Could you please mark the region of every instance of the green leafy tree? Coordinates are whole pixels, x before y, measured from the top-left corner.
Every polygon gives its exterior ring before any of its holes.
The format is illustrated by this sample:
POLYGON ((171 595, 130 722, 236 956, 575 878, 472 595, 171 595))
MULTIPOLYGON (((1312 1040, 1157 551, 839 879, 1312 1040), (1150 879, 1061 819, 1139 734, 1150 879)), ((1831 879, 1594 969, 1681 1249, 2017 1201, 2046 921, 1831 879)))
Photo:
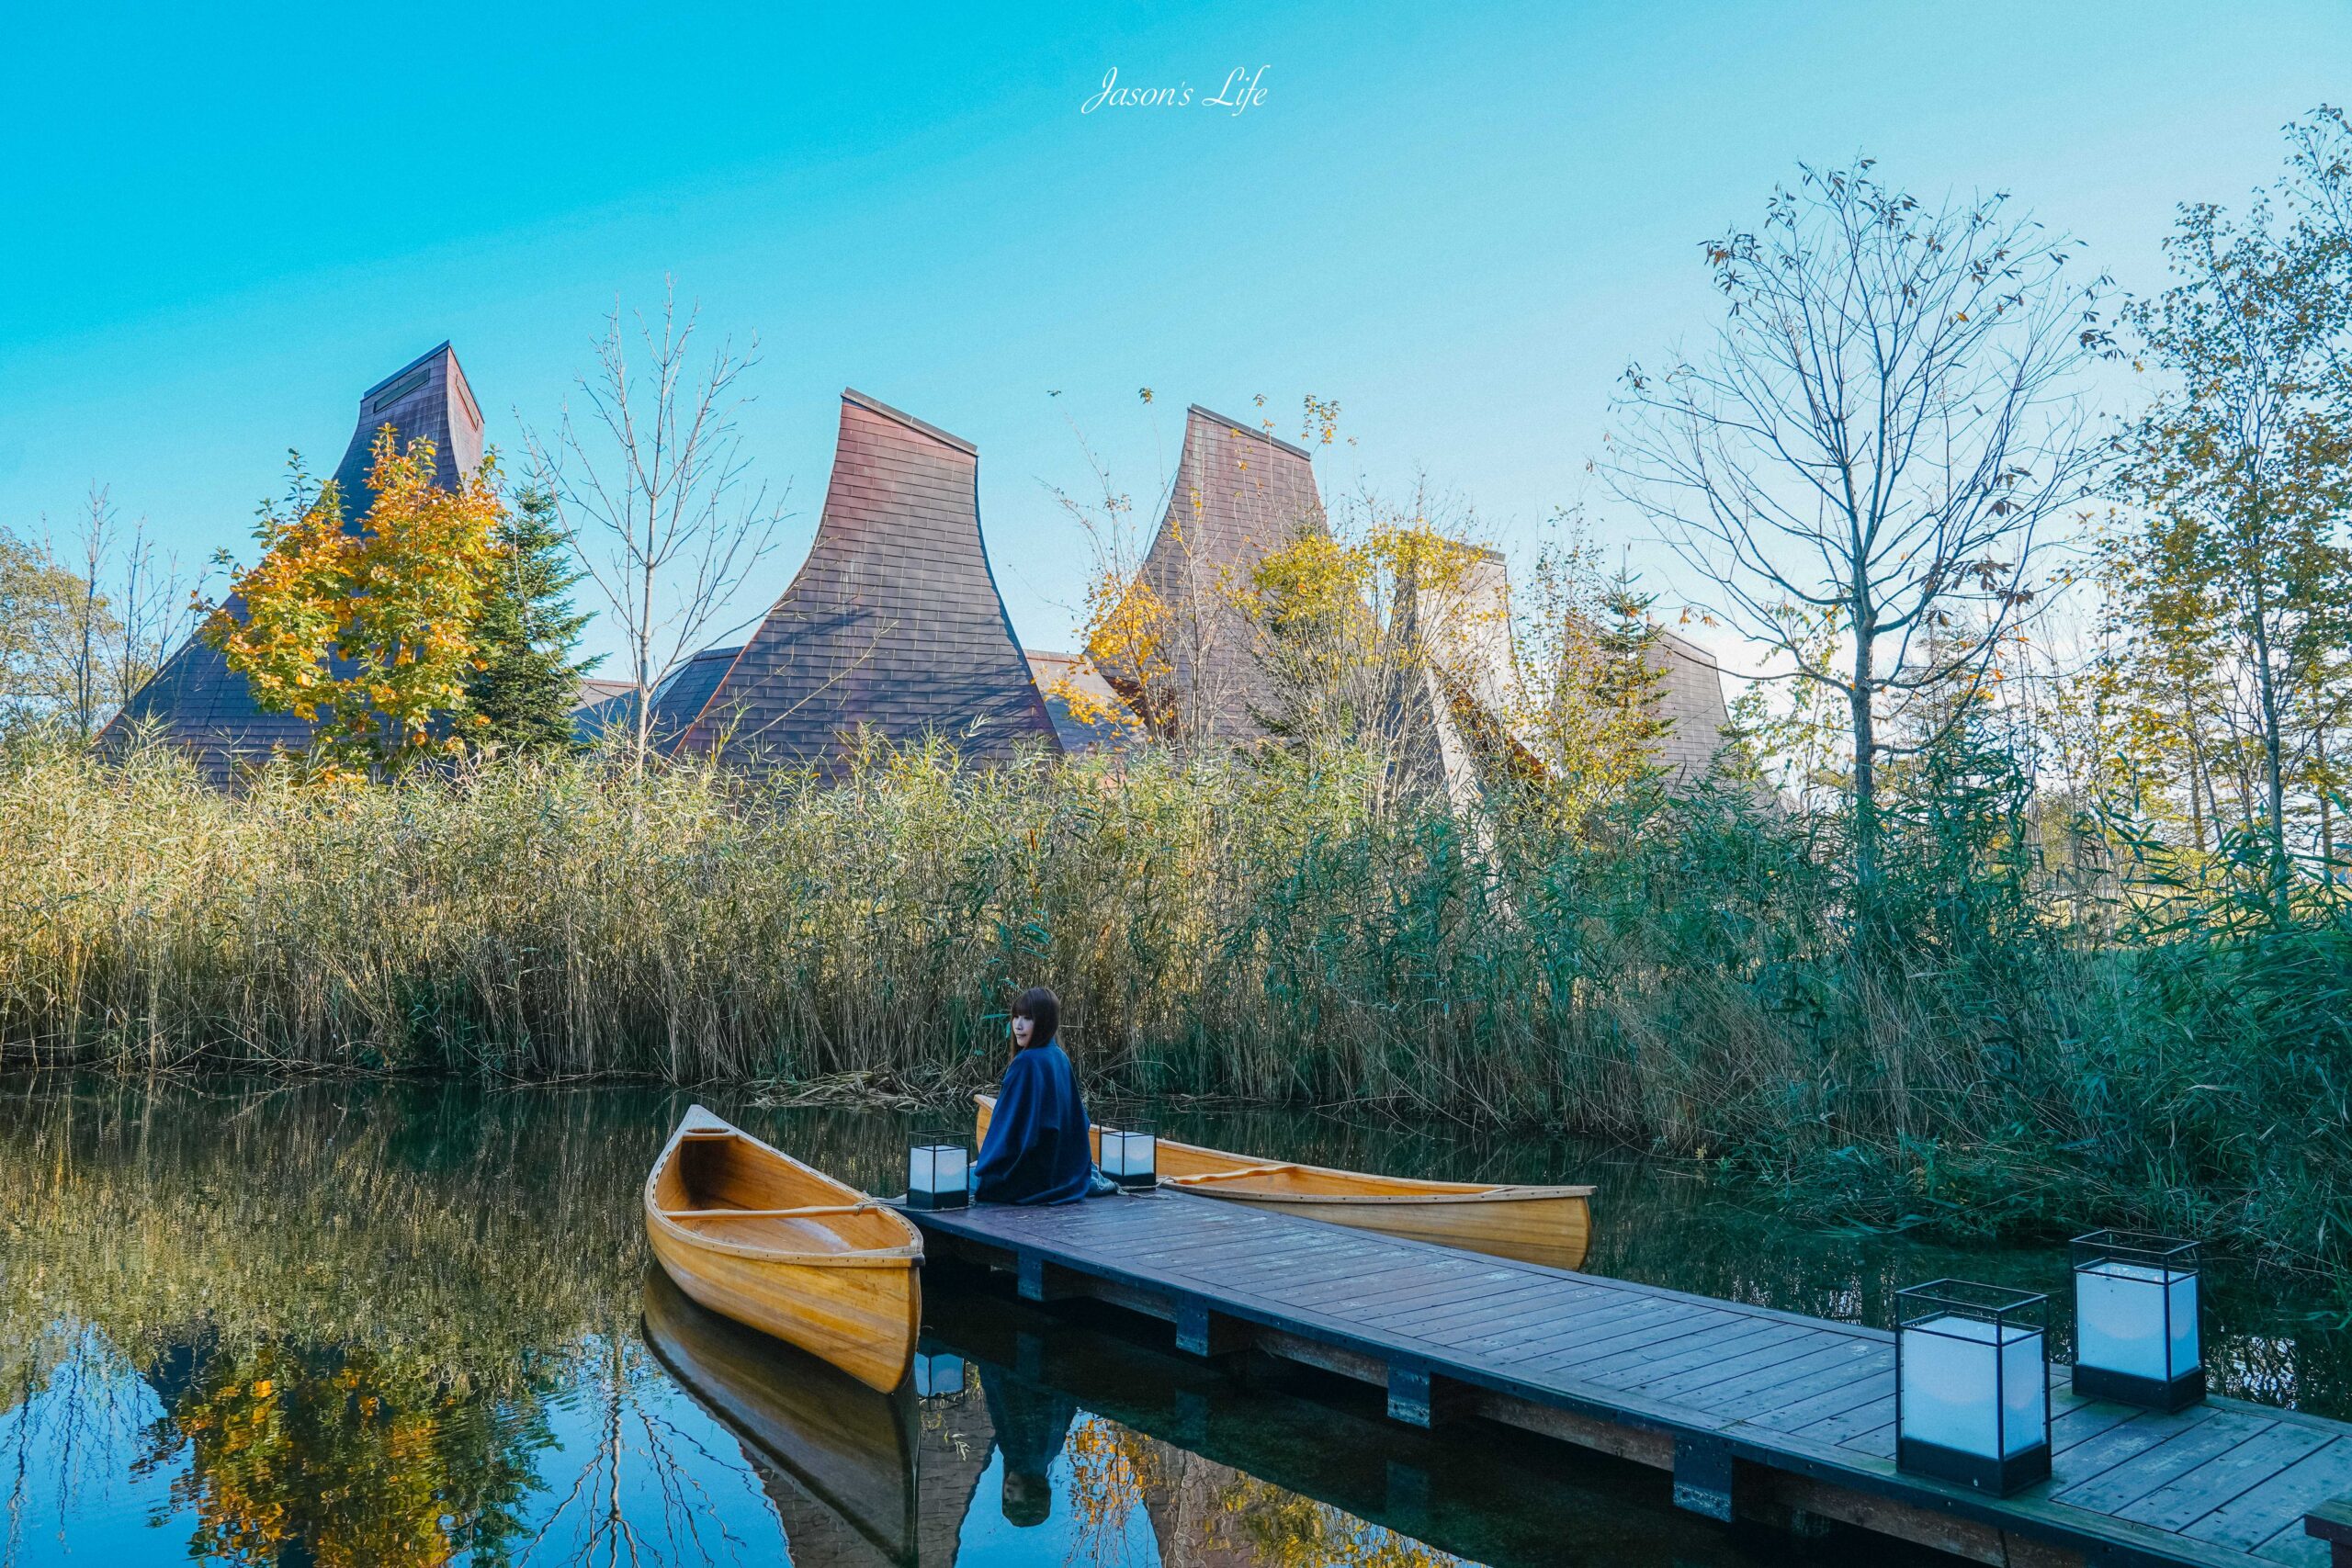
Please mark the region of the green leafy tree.
POLYGON ((83 598, 85 584, 40 544, 0 529, 0 729, 53 719, 70 711, 72 693, 70 653, 74 639, 74 609, 83 598))
POLYGON ((1569 531, 1540 551, 1530 570, 1515 632, 1517 668, 1509 704, 1512 731, 1546 780, 1544 814, 1566 825, 1588 824, 1596 812, 1662 776, 1659 742, 1671 726, 1658 712, 1666 671, 1655 657, 1662 631, 1647 618, 1652 597, 1637 593, 1633 574, 1602 575, 1600 548, 1583 534, 1579 520, 1566 514, 1569 531))
POLYGON ((2190 790, 2205 776, 2207 810, 2218 811, 2211 774, 2237 769, 2240 826, 2266 845, 2271 885, 2284 898, 2297 824, 2324 809, 2335 774, 2326 738, 2346 728, 2346 649, 2352 645, 2352 555, 2345 523, 2352 505, 2352 257, 2323 227, 2259 197, 2241 220, 2209 203, 2185 207, 2165 246, 2175 283, 2131 310, 2144 364, 2164 376, 2155 401, 2133 428, 2119 490, 2135 522, 2109 541, 2105 563, 2110 607, 2133 672, 2120 682, 2153 702, 2172 686, 2183 696, 2178 750, 2190 790))
POLYGON ((569 592, 586 574, 575 566, 551 496, 536 487, 519 492, 496 536, 496 569, 474 631, 480 667, 468 679, 469 701, 481 723, 469 737, 480 749, 534 752, 566 748, 572 740, 571 713, 580 680, 599 660, 575 660, 578 642, 591 615, 575 610, 569 592))

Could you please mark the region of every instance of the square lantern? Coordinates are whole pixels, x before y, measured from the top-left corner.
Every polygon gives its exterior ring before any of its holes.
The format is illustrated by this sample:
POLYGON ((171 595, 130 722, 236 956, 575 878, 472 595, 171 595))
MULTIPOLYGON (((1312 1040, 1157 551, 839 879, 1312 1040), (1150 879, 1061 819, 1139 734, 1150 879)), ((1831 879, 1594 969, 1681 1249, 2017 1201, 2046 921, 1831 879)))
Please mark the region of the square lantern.
POLYGON ((1102 1127, 1099 1144, 1099 1163, 1104 1176, 1125 1190, 1145 1190, 1156 1188, 1157 1134, 1150 1124, 1129 1117, 1124 1128, 1102 1127))
POLYGON ((2172 1413, 2201 1401, 2205 1393, 2199 1332, 2199 1246, 2194 1241, 2135 1232, 2107 1230, 2076 1238, 2072 1245, 2078 1340, 2072 1385, 2076 1393, 2172 1413))
POLYGON ((938 1351, 919 1351, 913 1360, 912 1374, 915 1395, 920 1398, 962 1393, 965 1390, 967 1376, 966 1364, 962 1358, 952 1353, 938 1351))
POLYGON ((971 1160, 967 1143, 958 1134, 922 1134, 910 1149, 908 1203, 911 1209, 929 1210, 961 1208, 967 1203, 968 1175, 971 1160))
POLYGON ((1897 1468, 2002 1495, 2047 1478, 2051 1472, 2045 1296, 1954 1280, 1941 1280, 1897 1292, 1896 1382, 1897 1468))

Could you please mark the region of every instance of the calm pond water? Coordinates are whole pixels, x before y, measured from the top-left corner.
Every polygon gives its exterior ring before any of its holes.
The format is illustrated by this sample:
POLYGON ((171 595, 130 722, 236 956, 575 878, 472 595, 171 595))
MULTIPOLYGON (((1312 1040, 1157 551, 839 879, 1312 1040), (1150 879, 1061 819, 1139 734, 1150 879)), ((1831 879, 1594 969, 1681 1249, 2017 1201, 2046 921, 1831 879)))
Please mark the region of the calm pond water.
MULTIPOLYGON (((1730 1565, 1925 1562, 1868 1537, 1803 1542, 1723 1529, 1672 1508, 1660 1473, 1476 1424, 1430 1435, 1396 1427, 1369 1389, 1250 1359, 1213 1368, 1173 1353, 1165 1329, 1109 1313, 1027 1307, 988 1287, 933 1288, 925 1303, 930 1397, 892 1401, 695 1307, 647 1269, 637 1204, 647 1165, 689 1097, 667 1090, 352 1083, 130 1085, 45 1077, 0 1095, 0 1158, 13 1199, 0 1221, 0 1563, 212 1562, 301 1565, 469 1563, 1062 1564, 1411 1568, 1445 1563, 1730 1565)), ((1170 1134, 1281 1156, 1445 1176, 1599 1181, 1593 1270, 1800 1311, 1884 1324, 1894 1286, 1947 1272, 2059 1289, 2063 1249, 1963 1253, 1894 1238, 1832 1237, 1776 1226, 1668 1169, 1591 1150, 1416 1135, 1294 1116, 1164 1118, 1170 1134)), ((2352 1337, 2317 1322, 2290 1283, 2219 1278, 2208 1329, 2218 1386, 2247 1397, 2352 1416, 2352 1337)), ((771 1110, 718 1092, 713 1108, 855 1183, 895 1191, 908 1122, 882 1112, 771 1110)))

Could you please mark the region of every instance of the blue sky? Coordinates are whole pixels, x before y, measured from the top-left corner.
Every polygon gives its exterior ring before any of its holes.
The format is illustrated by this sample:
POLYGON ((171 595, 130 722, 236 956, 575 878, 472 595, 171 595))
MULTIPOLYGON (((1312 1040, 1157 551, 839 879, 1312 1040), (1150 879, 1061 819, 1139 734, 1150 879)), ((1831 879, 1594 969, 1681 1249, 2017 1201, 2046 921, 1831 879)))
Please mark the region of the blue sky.
POLYGON ((794 496, 787 541, 743 596, 755 612, 788 581, 822 503, 840 389, 851 384, 978 443, 983 524, 1016 627, 1033 646, 1068 647, 1085 551, 1043 485, 1086 483, 1073 422, 1146 511, 1172 465, 1186 401, 1247 416, 1259 394, 1292 435, 1303 394, 1337 399, 1355 444, 1323 459, 1324 489, 1403 491, 1424 471, 1514 551, 1531 548, 1554 508, 1581 501, 1669 601, 1693 585, 1586 478, 1617 371, 1713 321, 1697 242, 1754 215, 1797 163, 1873 154, 1886 176, 1928 196, 2007 187, 2129 287, 2159 282, 2158 242, 2181 199, 2238 201, 2279 167, 2281 123, 2352 92, 2352 8, 2343 5, 1804 5, 872 7, 463 6, 17 8, 0 65, 0 523, 66 522, 95 479, 189 561, 247 537, 289 446, 324 468, 341 455, 361 389, 444 337, 454 341, 501 447, 518 455, 520 421, 548 426, 613 299, 650 304, 673 273, 710 331, 761 344, 745 428, 758 471, 794 496), (1192 107, 1079 110, 1114 66, 1124 84, 1192 86, 1192 107), (1264 101, 1238 117, 1203 103, 1234 68, 1263 69, 1264 101))

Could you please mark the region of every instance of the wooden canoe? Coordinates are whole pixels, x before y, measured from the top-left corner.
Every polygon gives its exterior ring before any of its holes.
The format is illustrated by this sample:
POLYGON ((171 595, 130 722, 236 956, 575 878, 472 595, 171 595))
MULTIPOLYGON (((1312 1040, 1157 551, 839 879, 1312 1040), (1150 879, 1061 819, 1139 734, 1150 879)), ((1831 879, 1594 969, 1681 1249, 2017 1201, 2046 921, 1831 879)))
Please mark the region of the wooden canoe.
POLYGON ((650 1270, 645 1284, 643 1330, 649 1348, 680 1386, 742 1445, 787 1530, 787 1549, 795 1561, 854 1563, 874 1560, 910 1568, 918 1562, 921 1519, 914 1412, 906 1395, 877 1393, 824 1361, 712 1314, 690 1302, 661 1270, 650 1270), (854 1532, 871 1551, 839 1538, 854 1532))
MULTIPOLYGON (((1480 1184, 1379 1176, 1291 1162, 1271 1162, 1161 1138, 1158 1145, 1158 1168, 1162 1185, 1207 1196, 1421 1241, 1570 1269, 1580 1269, 1589 1246, 1591 1187, 1480 1184)), ((984 1141, 995 1100, 977 1094, 978 1136, 984 1141)))
POLYGON ((903 1380, 910 1364, 920 1320, 921 1236, 898 1212, 752 1138, 697 1104, 686 1112, 649 1175, 644 1195, 645 1222, 653 1254, 682 1292, 708 1309, 802 1348, 879 1391, 890 1392, 903 1380))

